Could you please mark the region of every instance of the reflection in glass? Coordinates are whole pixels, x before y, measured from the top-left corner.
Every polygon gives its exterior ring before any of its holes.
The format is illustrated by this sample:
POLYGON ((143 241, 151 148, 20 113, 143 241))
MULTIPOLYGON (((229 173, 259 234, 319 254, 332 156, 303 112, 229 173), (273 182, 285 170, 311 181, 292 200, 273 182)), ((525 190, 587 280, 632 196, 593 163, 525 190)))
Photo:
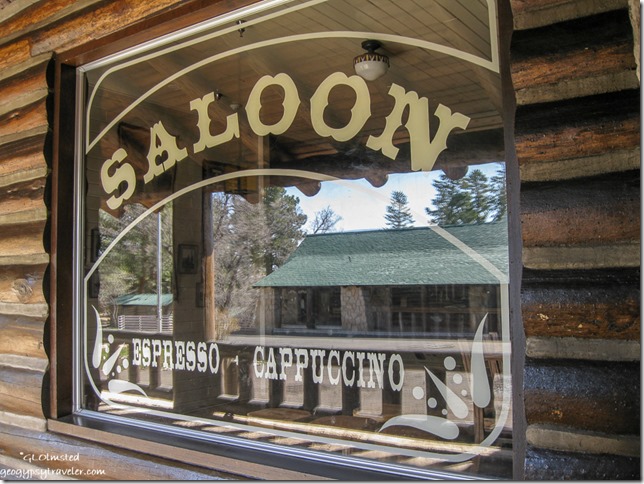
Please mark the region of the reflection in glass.
POLYGON ((507 219, 502 116, 494 92, 501 87, 490 35, 496 35, 491 3, 457 1, 451 30, 463 33, 447 39, 435 18, 446 2, 386 2, 378 9, 368 0, 289 2, 273 10, 269 21, 257 13, 247 16, 242 37, 236 24, 221 26, 129 58, 107 62, 87 71, 84 210, 88 244, 83 291, 83 408, 198 431, 411 466, 508 477, 511 459, 507 219), (380 32, 392 66, 385 76, 370 83, 353 79, 351 60, 362 39, 356 32, 380 32))

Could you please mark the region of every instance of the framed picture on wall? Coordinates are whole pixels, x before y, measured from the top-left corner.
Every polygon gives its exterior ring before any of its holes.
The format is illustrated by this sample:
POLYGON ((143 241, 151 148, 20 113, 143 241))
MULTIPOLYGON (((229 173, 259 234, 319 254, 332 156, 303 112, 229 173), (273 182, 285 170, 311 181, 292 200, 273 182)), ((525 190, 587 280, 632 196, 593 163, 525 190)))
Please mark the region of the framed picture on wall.
POLYGON ((197 272, 198 260, 198 246, 191 244, 180 244, 178 247, 177 272, 183 274, 193 274, 197 272))

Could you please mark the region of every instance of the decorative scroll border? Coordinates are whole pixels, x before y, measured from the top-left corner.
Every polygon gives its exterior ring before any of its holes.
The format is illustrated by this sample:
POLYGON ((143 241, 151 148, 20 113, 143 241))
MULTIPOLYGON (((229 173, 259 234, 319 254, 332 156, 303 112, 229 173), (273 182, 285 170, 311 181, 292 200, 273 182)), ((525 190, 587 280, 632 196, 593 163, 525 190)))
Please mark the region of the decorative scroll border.
MULTIPOLYGON (((169 76, 143 94, 126 108, 109 123, 103 129, 94 139, 90 142, 90 114, 95 96, 103 81, 112 73, 131 66, 217 37, 238 30, 238 26, 226 28, 199 38, 184 42, 109 68, 98 79, 89 96, 85 116, 85 153, 87 154, 105 135, 112 128, 131 111, 153 94, 177 79, 195 70, 222 59, 253 50, 280 44, 316 39, 333 38, 353 38, 358 39, 373 38, 392 43, 399 43, 445 54, 487 69, 495 73, 500 73, 498 46, 498 28, 496 16, 496 0, 486 0, 487 4, 490 39, 490 60, 451 47, 410 37, 374 32, 340 31, 318 32, 288 36, 258 42, 210 56, 169 76)), ((245 22, 246 27, 322 3, 329 0, 311 0, 304 3, 245 22)), ((101 64, 91 63, 78 69, 82 72, 87 72, 101 64)), ((243 10, 238 15, 247 12, 243 10)))
MULTIPOLYGON (((120 240, 143 220, 177 198, 195 190, 217 183, 238 178, 260 176, 277 176, 298 177, 322 181, 349 182, 338 178, 318 173, 299 170, 277 169, 254 169, 240 171, 203 180, 180 190, 153 205, 134 220, 109 244, 86 274, 83 286, 83 356, 85 372, 92 388, 98 397, 106 404, 119 409, 134 409, 145 414, 185 421, 206 423, 211 425, 231 427, 236 429, 257 431, 259 427, 194 417, 151 409, 145 409, 117 403, 106 397, 93 379, 92 370, 100 369, 107 377, 116 364, 121 351, 109 356, 103 363, 102 358, 103 338, 99 315, 95 307, 91 308, 96 320, 96 338, 92 352, 91 366, 88 358, 89 348, 88 333, 88 321, 89 309, 86 296, 88 292, 91 278, 104 258, 116 247, 120 240)), ((479 455, 491 446, 500 434, 509 416, 511 393, 503 384, 503 398, 501 412, 491 433, 479 445, 473 445, 471 452, 456 454, 447 454, 424 451, 417 451, 361 442, 347 441, 308 434, 304 435, 294 432, 266 429, 274 436, 304 438, 314 442, 330 444, 337 443, 349 444, 358 449, 384 451, 412 457, 426 457, 440 459, 451 462, 462 462, 479 455)), ((491 274, 500 282, 501 311, 503 378, 510 378, 509 285, 508 276, 473 249, 438 226, 429 226, 435 233, 457 248, 491 274)), ((145 395, 144 389, 126 380, 113 379, 108 381, 108 390, 113 393, 135 391, 145 395)), ((474 348, 472 356, 480 357, 481 349, 475 353, 474 348)), ((413 420, 402 424, 413 426, 413 420)), ((485 319, 480 324, 478 334, 482 329, 485 319)), ((476 335, 472 346, 475 347, 477 341, 476 335)), ((362 187, 353 188, 368 191, 362 187)))

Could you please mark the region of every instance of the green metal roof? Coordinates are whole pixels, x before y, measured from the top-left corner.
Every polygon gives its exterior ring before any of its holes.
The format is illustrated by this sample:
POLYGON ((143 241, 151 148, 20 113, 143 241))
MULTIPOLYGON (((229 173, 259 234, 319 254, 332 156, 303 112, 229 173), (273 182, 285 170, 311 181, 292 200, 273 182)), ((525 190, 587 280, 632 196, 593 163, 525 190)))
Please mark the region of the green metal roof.
POLYGON ((504 221, 483 224, 387 230, 330 233, 307 236, 283 266, 256 283, 255 287, 311 287, 334 286, 422 285, 467 284, 496 284, 507 281, 508 266, 507 225, 504 221))
MULTIPOLYGON (((157 306, 157 294, 129 294, 117 297, 115 301, 116 305, 125 306, 157 306)), ((166 306, 173 303, 173 294, 162 294, 161 299, 162 305, 166 306)))

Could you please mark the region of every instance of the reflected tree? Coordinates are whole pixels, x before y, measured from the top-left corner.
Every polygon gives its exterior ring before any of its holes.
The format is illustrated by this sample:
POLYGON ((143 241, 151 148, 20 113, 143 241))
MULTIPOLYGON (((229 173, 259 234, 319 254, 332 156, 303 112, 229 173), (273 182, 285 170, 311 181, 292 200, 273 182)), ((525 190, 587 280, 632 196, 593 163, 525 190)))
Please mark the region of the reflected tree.
POLYGON ((385 219, 387 228, 392 229, 401 229, 411 227, 414 222, 408 203, 408 199, 404 192, 400 191, 393 191, 390 199, 390 203, 386 208, 385 219))
POLYGON ((282 187, 270 187, 265 190, 262 202, 254 204, 237 195, 222 193, 213 193, 213 233, 215 253, 215 303, 219 325, 225 325, 230 331, 239 327, 253 327, 255 308, 259 294, 251 290, 254 283, 284 263, 305 235, 302 228, 307 220, 306 215, 300 210, 298 198, 287 194, 282 187))
POLYGON ((426 207, 425 211, 430 218, 430 223, 441 225, 453 225, 482 223, 501 220, 506 212, 505 171, 503 167, 491 180, 480 170, 476 169, 469 172, 467 176, 458 180, 453 180, 443 174, 432 183, 436 191, 436 196, 431 200, 434 208, 426 207))
POLYGON ((499 221, 506 215, 507 209, 506 173, 505 164, 503 164, 501 169, 491 178, 493 206, 494 208, 494 214, 493 221, 499 221))
POLYGON ((270 273, 285 262, 305 235, 303 228, 308 218, 302 211, 299 205, 299 197, 288 195, 284 187, 267 187, 263 196, 264 219, 270 236, 265 240, 262 248, 264 255, 266 274, 270 273))
POLYGON ((320 234, 334 231, 335 227, 342 219, 328 204, 326 207, 319 211, 315 212, 314 218, 311 224, 310 234, 320 234))
MULTIPOLYGON (((114 302, 116 297, 127 294, 157 294, 158 234, 161 230, 162 293, 172 293, 173 258, 172 239, 172 204, 167 204, 160 213, 151 214, 140 221, 125 234, 114 249, 110 251, 100 266, 100 283, 99 304, 103 310, 115 311, 114 302)), ((117 217, 99 209, 99 223, 101 246, 103 251, 137 218, 148 209, 140 204, 124 205, 121 215, 117 217)))

